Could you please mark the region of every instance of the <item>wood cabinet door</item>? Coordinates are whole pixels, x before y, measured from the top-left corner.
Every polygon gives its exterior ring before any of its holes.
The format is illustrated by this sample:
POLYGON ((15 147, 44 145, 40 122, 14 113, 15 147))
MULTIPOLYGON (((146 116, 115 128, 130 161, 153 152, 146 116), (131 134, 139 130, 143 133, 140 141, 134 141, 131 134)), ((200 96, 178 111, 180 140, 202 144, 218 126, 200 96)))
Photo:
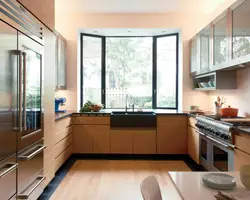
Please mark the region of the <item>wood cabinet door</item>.
POLYGON ((94 137, 94 153, 103 153, 107 154, 110 153, 110 126, 108 125, 96 125, 92 133, 94 137))
POLYGON ((94 151, 94 139, 93 132, 95 132, 95 128, 96 129, 94 125, 74 125, 73 128, 73 145, 74 153, 93 153, 94 151))
POLYGON ((157 154, 187 154, 187 135, 188 129, 187 120, 187 116, 169 116, 171 115, 167 116, 157 117, 157 154))
POLYGON ((17 0, 30 11, 34 15, 41 21, 51 29, 54 31, 55 25, 55 0, 17 0))
POLYGON ((235 149, 234 152, 234 170, 236 171, 240 171, 240 167, 244 165, 250 165, 250 154, 249 154, 237 149, 235 149))
POLYGON ((133 137, 133 130, 111 130, 111 153, 116 154, 133 154, 133 148, 134 144, 133 137))
POLYGON ((198 165, 199 163, 199 134, 197 133, 195 128, 189 127, 188 134, 188 154, 198 165))
POLYGON ((156 130, 135 130, 134 133, 134 154, 156 154, 156 130))

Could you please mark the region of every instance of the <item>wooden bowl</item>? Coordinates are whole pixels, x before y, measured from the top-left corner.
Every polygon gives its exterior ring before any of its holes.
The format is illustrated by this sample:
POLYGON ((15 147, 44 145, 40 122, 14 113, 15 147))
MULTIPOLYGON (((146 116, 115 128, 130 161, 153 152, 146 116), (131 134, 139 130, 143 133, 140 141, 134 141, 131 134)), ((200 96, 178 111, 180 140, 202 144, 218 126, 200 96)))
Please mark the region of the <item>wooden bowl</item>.
POLYGON ((102 108, 103 110, 103 105, 97 105, 99 106, 96 105, 94 106, 90 106, 90 110, 94 112, 99 112, 102 108))

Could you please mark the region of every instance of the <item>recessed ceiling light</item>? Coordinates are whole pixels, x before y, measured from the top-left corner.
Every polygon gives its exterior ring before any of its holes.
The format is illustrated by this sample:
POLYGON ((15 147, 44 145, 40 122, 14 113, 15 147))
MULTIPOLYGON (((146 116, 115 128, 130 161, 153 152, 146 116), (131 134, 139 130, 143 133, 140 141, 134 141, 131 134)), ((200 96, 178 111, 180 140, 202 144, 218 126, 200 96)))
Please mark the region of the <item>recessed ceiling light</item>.
POLYGON ((94 31, 94 33, 97 33, 99 31, 94 31))
POLYGON ((130 33, 131 33, 131 31, 127 31, 130 33))
POLYGON ((162 31, 162 33, 165 33, 167 31, 162 31))

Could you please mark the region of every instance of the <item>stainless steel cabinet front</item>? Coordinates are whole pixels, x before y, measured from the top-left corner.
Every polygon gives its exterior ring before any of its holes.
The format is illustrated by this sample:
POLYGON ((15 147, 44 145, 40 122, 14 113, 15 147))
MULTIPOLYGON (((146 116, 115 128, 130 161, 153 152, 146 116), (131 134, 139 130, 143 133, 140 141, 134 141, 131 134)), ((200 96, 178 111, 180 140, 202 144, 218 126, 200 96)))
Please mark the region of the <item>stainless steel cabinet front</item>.
POLYGON ((19 166, 18 173, 18 186, 17 191, 18 189, 18 195, 27 192, 25 192, 30 186, 34 181, 35 180, 41 178, 42 175, 41 172, 43 169, 43 157, 45 146, 43 143, 43 140, 40 140, 40 141, 18 153, 18 162, 19 166))
POLYGON ((7 159, 2 161, 0 164, 0 199, 3 200, 9 199, 14 195, 16 194, 16 171, 18 166, 16 162, 16 154, 14 154, 14 155, 7 159))

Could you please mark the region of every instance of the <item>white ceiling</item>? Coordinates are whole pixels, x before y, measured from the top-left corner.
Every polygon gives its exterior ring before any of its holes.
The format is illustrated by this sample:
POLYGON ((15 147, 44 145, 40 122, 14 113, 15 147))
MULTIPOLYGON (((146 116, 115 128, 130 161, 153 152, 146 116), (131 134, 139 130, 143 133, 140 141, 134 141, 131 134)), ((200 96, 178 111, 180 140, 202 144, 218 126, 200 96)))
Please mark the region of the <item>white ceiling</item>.
POLYGON ((221 3, 226 0, 69 0, 56 0, 56 7, 63 11, 74 12, 97 13, 156 13, 177 12, 200 12, 207 13, 211 12, 221 3))
POLYGON ((149 36, 162 35, 167 34, 176 33, 180 31, 179 29, 169 28, 165 29, 161 28, 156 28, 152 29, 146 28, 131 28, 133 29, 125 28, 94 28, 92 29, 80 29, 79 31, 82 33, 98 35, 105 36, 149 36))

